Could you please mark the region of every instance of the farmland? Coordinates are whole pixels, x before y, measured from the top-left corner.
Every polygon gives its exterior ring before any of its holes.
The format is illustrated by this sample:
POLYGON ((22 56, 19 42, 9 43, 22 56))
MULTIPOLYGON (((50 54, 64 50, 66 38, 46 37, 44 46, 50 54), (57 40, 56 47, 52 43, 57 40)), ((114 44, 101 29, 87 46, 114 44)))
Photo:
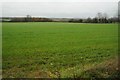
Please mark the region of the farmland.
POLYGON ((11 78, 13 77, 18 78, 25 77, 30 78, 34 77, 43 78, 47 77, 48 78, 67 78, 72 77, 70 78, 76 77, 89 78, 94 76, 95 77, 110 77, 115 73, 117 62, 118 42, 118 28, 117 24, 87 24, 73 23, 69 23, 39 22, 31 22, 25 23, 26 22, 21 22, 19 23, 3 23, 2 32, 3 37, 2 35, 3 40, 2 42, 3 50, 2 48, 3 61, 2 65, 3 71, 3 76, 4 78, 8 77, 11 78), (94 73, 90 71, 94 71, 95 74, 91 74, 94 73), (113 64, 114 62, 114 66, 109 64, 113 64))

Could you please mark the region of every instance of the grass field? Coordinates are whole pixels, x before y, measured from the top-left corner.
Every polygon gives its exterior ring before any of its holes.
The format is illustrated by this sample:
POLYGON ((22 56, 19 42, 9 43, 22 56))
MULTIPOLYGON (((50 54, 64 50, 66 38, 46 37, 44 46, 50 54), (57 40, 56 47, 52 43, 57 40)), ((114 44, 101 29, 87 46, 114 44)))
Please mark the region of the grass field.
POLYGON ((33 77, 38 77, 42 78, 46 77, 49 78, 53 77, 58 78, 58 77, 62 78, 77 77, 85 78, 96 77, 114 77, 117 70, 117 62, 118 42, 118 28, 117 24, 91 24, 69 23, 56 23, 50 22, 52 23, 42 22, 35 22, 33 23, 3 23, 3 65, 3 78, 8 77, 17 77, 15 78, 24 77, 30 78, 33 77))

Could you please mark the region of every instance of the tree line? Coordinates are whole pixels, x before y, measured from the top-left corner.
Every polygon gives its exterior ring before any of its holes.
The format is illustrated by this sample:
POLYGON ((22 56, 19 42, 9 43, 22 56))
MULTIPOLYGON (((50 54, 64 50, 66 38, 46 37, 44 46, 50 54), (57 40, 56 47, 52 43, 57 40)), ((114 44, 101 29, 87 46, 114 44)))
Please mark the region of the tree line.
POLYGON ((71 22, 76 22, 79 23, 77 22, 82 23, 117 23, 118 21, 118 17, 114 17, 108 18, 108 15, 105 13, 101 14, 103 13, 98 13, 96 17, 94 18, 90 18, 90 17, 86 19, 72 19, 68 21, 71 22))
POLYGON ((52 20, 53 19, 46 18, 32 17, 29 15, 25 16, 27 17, 4 17, 2 18, 2 22, 51 22, 52 20))
POLYGON ((103 13, 98 13, 96 17, 92 18, 90 18, 90 17, 86 19, 83 19, 81 18, 82 19, 78 19, 74 18, 70 19, 65 18, 61 20, 60 18, 60 20, 56 20, 52 18, 46 18, 32 17, 29 15, 28 15, 25 17, 11 17, 13 18, 9 17, 2 17, 2 22, 65 22, 80 23, 117 23, 118 21, 118 17, 114 17, 108 18, 108 15, 106 13, 102 14, 103 13))

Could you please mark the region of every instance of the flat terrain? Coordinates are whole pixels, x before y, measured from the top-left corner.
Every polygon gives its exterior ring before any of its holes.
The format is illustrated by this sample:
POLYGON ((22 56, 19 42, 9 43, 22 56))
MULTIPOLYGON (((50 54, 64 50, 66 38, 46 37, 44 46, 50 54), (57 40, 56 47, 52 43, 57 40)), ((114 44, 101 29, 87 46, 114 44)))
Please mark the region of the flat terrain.
POLYGON ((33 77, 41 77, 39 78, 48 77, 58 77, 62 78, 75 77, 80 77, 84 78, 89 77, 114 77, 116 72, 115 71, 117 66, 117 58, 116 58, 118 50, 118 28, 117 24, 91 24, 69 23, 56 23, 50 22, 52 23, 44 22, 34 22, 32 23, 3 23, 3 73, 3 77, 17 77, 15 78, 24 77, 30 78, 33 77))

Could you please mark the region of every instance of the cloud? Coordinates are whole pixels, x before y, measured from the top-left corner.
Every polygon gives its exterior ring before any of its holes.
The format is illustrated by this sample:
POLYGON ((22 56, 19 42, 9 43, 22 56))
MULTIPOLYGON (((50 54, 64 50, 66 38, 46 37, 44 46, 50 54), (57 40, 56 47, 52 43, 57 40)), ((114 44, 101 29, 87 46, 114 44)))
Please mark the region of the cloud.
POLYGON ((116 15, 117 11, 117 2, 10 2, 12 3, 7 2, 9 3, 4 3, 2 6, 3 11, 2 9, 3 16, 26 16, 28 14, 32 16, 37 16, 41 17, 39 16, 54 17, 73 17, 77 18, 76 17, 80 18, 87 17, 92 17, 97 16, 95 15, 99 12, 106 13, 109 15, 107 16, 112 16, 116 15))

